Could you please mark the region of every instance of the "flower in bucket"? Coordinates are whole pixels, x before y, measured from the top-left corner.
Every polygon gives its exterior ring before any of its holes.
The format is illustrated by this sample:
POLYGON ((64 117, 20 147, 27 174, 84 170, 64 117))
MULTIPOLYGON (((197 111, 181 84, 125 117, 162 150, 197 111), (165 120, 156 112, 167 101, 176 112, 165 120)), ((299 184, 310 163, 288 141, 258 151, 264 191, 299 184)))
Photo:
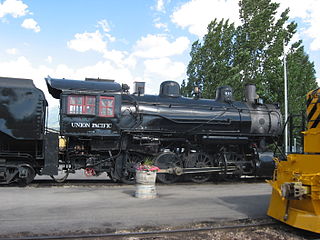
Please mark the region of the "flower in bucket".
POLYGON ((143 162, 136 166, 136 170, 139 171, 153 172, 157 172, 161 169, 158 167, 151 164, 153 164, 153 160, 148 158, 147 159, 143 161, 143 162))
POLYGON ((159 167, 151 165, 148 165, 143 164, 139 165, 136 169, 137 171, 141 171, 154 172, 158 172, 160 170, 159 167))

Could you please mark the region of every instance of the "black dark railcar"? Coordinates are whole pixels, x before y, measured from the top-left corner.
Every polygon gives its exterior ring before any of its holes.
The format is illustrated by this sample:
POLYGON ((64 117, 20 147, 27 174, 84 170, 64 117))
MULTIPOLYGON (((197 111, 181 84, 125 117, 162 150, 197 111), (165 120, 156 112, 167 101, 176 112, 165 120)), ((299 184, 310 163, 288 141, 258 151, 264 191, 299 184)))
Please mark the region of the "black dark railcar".
POLYGON ((5 184, 16 181, 27 183, 31 182, 36 174, 46 174, 51 175, 57 173, 56 165, 58 154, 58 134, 50 133, 45 133, 45 123, 47 104, 45 97, 42 91, 36 88, 31 80, 27 79, 13 78, 8 78, 0 77, 0 182, 5 184))
POLYGON ((219 176, 240 176, 244 174, 255 175, 261 171, 260 166, 272 164, 272 153, 263 153, 263 157, 259 158, 259 150, 264 149, 266 144, 271 142, 281 133, 281 114, 278 106, 273 104, 264 104, 256 97, 255 86, 249 84, 246 88, 246 101, 241 102, 232 100, 232 89, 228 87, 222 87, 217 90, 217 98, 213 100, 197 98, 185 98, 180 95, 180 87, 178 83, 171 81, 166 81, 161 84, 159 95, 144 95, 144 89, 140 89, 133 94, 129 94, 126 88, 112 81, 82 81, 46 78, 49 91, 53 97, 60 99, 60 131, 64 139, 64 143, 60 150, 60 162, 63 166, 64 171, 70 172, 84 167, 88 174, 98 174, 106 171, 112 179, 127 182, 134 182, 134 165, 148 158, 153 158, 157 166, 168 170, 163 174, 159 174, 159 179, 164 182, 174 182, 179 174, 189 174, 194 182, 202 182, 208 180, 212 175, 219 176))

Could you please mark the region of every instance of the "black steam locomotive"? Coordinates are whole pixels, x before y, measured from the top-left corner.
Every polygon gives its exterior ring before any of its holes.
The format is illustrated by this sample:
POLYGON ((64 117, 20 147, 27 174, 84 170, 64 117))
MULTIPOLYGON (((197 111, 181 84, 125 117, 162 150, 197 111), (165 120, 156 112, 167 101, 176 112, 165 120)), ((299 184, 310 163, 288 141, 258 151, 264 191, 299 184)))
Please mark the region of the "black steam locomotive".
POLYGON ((262 151, 280 135, 282 118, 279 108, 276 104, 263 104, 256 94, 254 85, 247 85, 245 93, 246 101, 233 101, 231 87, 221 87, 217 89, 217 96, 215 100, 201 99, 197 95, 193 98, 181 97, 179 84, 173 81, 166 81, 161 84, 159 95, 144 95, 144 83, 136 82, 134 94, 130 94, 127 86, 109 80, 89 79, 85 81, 47 78, 46 81, 49 93, 55 98, 60 99, 60 134, 46 129, 46 122, 47 103, 43 93, 33 85, 32 80, 0 77, 0 182, 5 183, 16 181, 31 182, 36 174, 43 175, 51 175, 57 181, 63 182, 69 174, 84 168, 87 175, 97 175, 106 172, 111 179, 131 183, 135 181, 135 168, 137 164, 151 159, 161 170, 157 179, 167 184, 175 181, 183 174, 195 182, 203 182, 213 177, 225 178, 230 176, 237 177, 244 175, 270 175, 273 169, 272 153, 262 151))

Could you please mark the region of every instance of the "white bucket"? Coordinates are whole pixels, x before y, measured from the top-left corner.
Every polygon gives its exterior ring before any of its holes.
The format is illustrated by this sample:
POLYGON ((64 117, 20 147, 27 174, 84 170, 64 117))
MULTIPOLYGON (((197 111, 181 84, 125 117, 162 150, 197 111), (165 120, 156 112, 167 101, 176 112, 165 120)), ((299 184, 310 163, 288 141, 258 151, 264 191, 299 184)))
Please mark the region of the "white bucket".
POLYGON ((135 197, 139 198, 148 199, 153 199, 157 196, 155 184, 156 180, 156 172, 140 171, 136 171, 136 188, 135 197))
POLYGON ((136 183, 139 184, 144 184, 151 185, 153 184, 154 186, 156 179, 156 172, 140 171, 136 171, 136 183))
POLYGON ((135 197, 145 199, 153 199, 157 197, 157 195, 155 185, 137 184, 136 187, 135 197))

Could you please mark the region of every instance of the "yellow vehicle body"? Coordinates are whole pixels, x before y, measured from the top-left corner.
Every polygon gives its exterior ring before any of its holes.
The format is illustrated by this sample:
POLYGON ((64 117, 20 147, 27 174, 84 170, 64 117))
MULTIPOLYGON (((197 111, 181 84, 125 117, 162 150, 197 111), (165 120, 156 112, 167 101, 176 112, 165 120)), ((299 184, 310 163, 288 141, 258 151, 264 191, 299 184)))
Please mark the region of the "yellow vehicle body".
POLYGON ((300 154, 288 154, 286 161, 280 161, 276 159, 276 167, 273 180, 269 181, 273 189, 268 211, 268 215, 289 225, 314 232, 320 233, 320 101, 320 89, 307 93, 307 129, 304 133, 304 153, 300 154))

